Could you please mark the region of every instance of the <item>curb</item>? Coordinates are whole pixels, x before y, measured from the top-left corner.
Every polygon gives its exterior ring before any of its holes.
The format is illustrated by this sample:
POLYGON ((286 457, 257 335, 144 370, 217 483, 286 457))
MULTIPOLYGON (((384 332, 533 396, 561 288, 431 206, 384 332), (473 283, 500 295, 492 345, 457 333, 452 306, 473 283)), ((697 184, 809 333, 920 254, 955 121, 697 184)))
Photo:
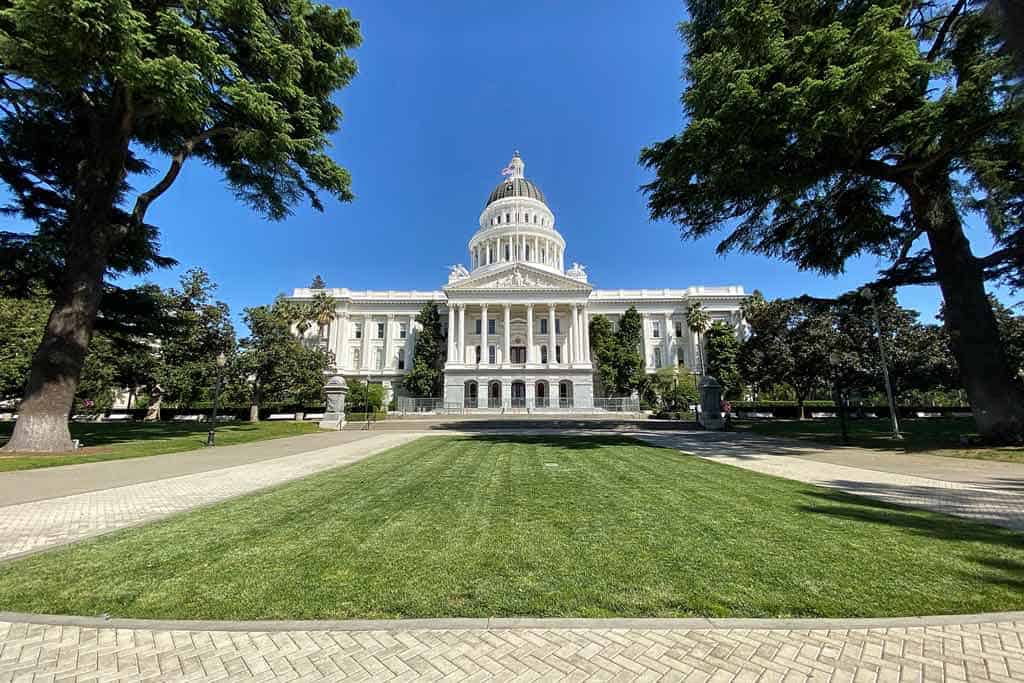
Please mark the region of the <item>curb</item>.
POLYGON ((289 631, 402 631, 425 630, 516 630, 527 629, 554 630, 832 630, 908 628, 970 624, 1024 622, 1024 611, 955 615, 878 618, 555 618, 526 618, 504 617, 476 618, 427 618, 423 619, 240 621, 133 619, 35 614, 0 611, 0 623, 68 626, 90 628, 168 631, 280 632, 289 631))

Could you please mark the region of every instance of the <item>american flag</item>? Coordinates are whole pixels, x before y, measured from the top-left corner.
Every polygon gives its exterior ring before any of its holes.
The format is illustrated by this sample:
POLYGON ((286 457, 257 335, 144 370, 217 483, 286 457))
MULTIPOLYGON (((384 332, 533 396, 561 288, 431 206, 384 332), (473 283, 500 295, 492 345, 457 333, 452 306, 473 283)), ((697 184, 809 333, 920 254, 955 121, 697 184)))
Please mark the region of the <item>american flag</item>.
POLYGON ((514 172, 511 166, 507 166, 501 170, 501 174, 504 176, 509 176, 513 175, 514 172))

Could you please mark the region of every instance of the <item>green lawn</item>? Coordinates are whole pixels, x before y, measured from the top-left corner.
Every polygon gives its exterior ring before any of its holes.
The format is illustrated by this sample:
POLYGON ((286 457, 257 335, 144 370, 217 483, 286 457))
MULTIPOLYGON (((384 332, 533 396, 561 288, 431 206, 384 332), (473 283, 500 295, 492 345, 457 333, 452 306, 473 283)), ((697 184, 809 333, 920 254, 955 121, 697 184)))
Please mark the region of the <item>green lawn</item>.
MULTIPOLYGON (((0 454, 0 472, 138 457, 201 449, 206 443, 208 425, 202 423, 132 422, 128 423, 70 423, 72 438, 80 439, 83 447, 74 453, 51 455, 27 454, 0 454)), ((255 423, 246 422, 217 424, 216 443, 220 446, 309 433, 317 430, 317 422, 276 421, 255 423)), ((13 429, 13 423, 0 423, 0 446, 6 443, 13 429)))
POLYGON ((883 616, 1024 609, 1024 535, 940 515, 894 507, 782 479, 765 476, 613 436, 577 437, 430 436, 352 465, 268 491, 56 551, 0 565, 0 604, 5 610, 131 617, 226 619, 283 619, 472 616, 883 616))
MULTIPOLYGON (((1024 447, 1012 447, 963 446, 960 442, 961 435, 978 436, 973 418, 902 419, 899 426, 905 438, 900 442, 891 437, 891 422, 887 419, 852 419, 848 421, 849 443, 854 446, 954 457, 1024 463, 1024 447)), ((810 420, 735 420, 731 423, 735 429, 773 436, 803 439, 832 444, 841 444, 841 428, 838 418, 810 420)))

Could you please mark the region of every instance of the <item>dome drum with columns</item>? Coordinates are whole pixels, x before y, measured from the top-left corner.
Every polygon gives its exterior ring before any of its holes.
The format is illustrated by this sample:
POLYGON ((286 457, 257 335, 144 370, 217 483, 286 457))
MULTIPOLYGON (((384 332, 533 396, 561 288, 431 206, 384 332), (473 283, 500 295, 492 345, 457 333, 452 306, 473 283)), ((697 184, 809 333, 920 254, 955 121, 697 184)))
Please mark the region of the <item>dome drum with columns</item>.
MULTIPOLYGON (((468 245, 468 265, 451 266, 447 284, 439 291, 373 291, 327 290, 338 303, 337 316, 321 339, 318 328, 304 333, 333 351, 338 375, 383 383, 390 394, 402 395, 401 377, 411 368, 416 336, 415 318, 424 303, 435 302, 441 309, 447 340, 444 397, 436 397, 438 406, 477 411, 598 411, 609 406, 601 386, 597 386, 590 350, 589 321, 594 315, 605 315, 614 322, 632 305, 644 318, 643 352, 648 372, 678 364, 697 372, 696 336, 684 325, 688 306, 699 301, 712 318, 727 321, 741 336, 744 326, 739 308, 745 295, 741 286, 684 288, 597 290, 590 285, 585 268, 576 262, 566 269, 566 241, 556 228, 555 217, 539 187, 525 177, 525 164, 517 152, 504 170, 505 177, 490 194, 468 245)), ((294 289, 293 300, 310 300, 316 290, 294 289)))

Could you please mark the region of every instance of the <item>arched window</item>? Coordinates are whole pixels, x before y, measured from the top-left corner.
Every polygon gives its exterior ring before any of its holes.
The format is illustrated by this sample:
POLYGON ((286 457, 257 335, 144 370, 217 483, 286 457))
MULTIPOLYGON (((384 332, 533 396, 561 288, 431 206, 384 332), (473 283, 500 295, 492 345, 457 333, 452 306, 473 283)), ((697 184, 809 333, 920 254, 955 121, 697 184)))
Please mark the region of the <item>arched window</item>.
POLYGON ((536 214, 534 214, 533 219, 533 223, 536 224, 537 224, 538 220, 538 215, 536 214))

